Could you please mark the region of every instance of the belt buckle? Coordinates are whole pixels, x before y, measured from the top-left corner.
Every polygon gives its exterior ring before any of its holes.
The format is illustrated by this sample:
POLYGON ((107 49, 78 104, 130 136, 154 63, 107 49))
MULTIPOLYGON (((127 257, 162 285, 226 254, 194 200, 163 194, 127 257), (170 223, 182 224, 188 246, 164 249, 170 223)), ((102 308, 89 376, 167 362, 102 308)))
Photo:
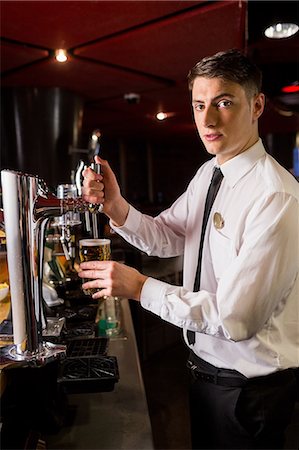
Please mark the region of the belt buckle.
POLYGON ((198 368, 196 364, 195 364, 190 360, 187 361, 187 366, 190 370, 194 371, 198 370, 198 368))
POLYGON ((190 360, 187 361, 187 366, 193 373, 195 377, 196 378, 201 380, 205 382, 211 383, 217 385, 218 383, 218 370, 213 374, 202 372, 195 363, 190 360))
POLYGON ((196 364, 194 364, 191 360, 187 360, 187 366, 191 373, 193 378, 198 380, 200 373, 196 364))

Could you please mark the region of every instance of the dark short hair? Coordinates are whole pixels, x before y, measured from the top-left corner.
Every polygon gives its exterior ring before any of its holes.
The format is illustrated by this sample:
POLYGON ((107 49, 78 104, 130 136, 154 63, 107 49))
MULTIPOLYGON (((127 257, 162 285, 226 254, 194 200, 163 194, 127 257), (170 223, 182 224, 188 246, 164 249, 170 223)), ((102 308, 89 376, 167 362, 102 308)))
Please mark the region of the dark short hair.
POLYGON ((237 83, 243 87, 248 97, 250 97, 261 92, 262 82, 262 74, 259 68, 247 57, 239 50, 235 49, 229 49, 231 50, 219 52, 214 55, 206 57, 200 61, 189 71, 188 78, 189 89, 192 90, 194 81, 197 77, 214 78, 220 78, 237 83))

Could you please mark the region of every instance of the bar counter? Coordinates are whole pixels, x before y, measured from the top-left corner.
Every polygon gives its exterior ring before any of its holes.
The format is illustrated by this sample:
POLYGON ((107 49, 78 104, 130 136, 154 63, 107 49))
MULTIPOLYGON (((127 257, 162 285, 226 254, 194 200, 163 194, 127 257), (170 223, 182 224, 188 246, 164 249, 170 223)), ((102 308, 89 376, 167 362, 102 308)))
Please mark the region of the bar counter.
MULTIPOLYGON (((64 425, 60 426, 55 432, 38 432, 41 427, 37 425, 36 432, 45 449, 78 449, 82 450, 98 449, 153 450, 153 443, 151 426, 137 348, 129 302, 126 298, 121 300, 122 331, 120 335, 110 338, 108 348, 108 356, 116 356, 119 373, 119 379, 114 386, 114 390, 105 392, 69 394, 64 394, 67 405, 63 412, 67 416, 63 418, 64 425)), ((39 406, 45 397, 51 397, 49 384, 41 382, 38 377, 34 382, 29 374, 30 383, 38 385, 37 390, 40 401, 30 397, 19 398, 20 405, 22 410, 17 417, 12 418, 12 429, 16 423, 22 424, 28 407, 28 402, 39 406)), ((1 375, 1 400, 10 379, 10 370, 6 371, 2 365, 1 375)), ((6 318, 9 308, 9 303, 8 299, 0 305, 1 321, 6 318)), ((24 383, 23 376, 28 372, 18 369, 20 384, 24 383)), ((14 436, 9 433, 7 441, 11 440, 9 436, 14 436)), ((8 343, 1 342, 2 346, 8 343)), ((34 430, 36 425, 30 428, 34 430)), ((47 422, 47 415, 44 420, 47 422)), ((50 369, 50 365, 45 367, 50 369)), ((32 448, 41 448, 33 446, 32 448)))
POLYGON ((120 378, 112 392, 69 394, 68 399, 69 406, 76 412, 73 421, 69 426, 62 427, 59 432, 53 435, 45 436, 46 449, 106 449, 149 450, 153 449, 152 433, 144 387, 140 367, 135 336, 128 299, 121 300, 123 327, 123 334, 109 340, 108 355, 112 355, 117 357, 120 378))

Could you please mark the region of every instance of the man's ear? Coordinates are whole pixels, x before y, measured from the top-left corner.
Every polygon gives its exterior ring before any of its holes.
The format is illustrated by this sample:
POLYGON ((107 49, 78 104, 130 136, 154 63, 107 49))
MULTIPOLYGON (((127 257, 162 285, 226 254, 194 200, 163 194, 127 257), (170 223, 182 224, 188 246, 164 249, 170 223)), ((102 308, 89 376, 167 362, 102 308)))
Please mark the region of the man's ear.
POLYGON ((262 114, 264 110, 265 102, 265 95, 262 93, 260 93, 256 95, 253 100, 253 120, 257 120, 262 114))

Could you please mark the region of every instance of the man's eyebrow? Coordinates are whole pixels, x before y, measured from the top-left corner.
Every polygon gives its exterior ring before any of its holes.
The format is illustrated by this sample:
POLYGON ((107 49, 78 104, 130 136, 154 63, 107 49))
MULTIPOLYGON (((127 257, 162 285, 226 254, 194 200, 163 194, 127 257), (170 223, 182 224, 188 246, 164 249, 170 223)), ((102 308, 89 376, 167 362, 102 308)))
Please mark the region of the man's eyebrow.
MULTIPOLYGON (((234 98, 235 96, 233 94, 224 92, 225 93, 222 93, 213 98, 211 102, 213 103, 218 101, 220 99, 224 97, 234 98)), ((192 103, 204 103, 204 101, 199 99, 192 99, 192 103)))

